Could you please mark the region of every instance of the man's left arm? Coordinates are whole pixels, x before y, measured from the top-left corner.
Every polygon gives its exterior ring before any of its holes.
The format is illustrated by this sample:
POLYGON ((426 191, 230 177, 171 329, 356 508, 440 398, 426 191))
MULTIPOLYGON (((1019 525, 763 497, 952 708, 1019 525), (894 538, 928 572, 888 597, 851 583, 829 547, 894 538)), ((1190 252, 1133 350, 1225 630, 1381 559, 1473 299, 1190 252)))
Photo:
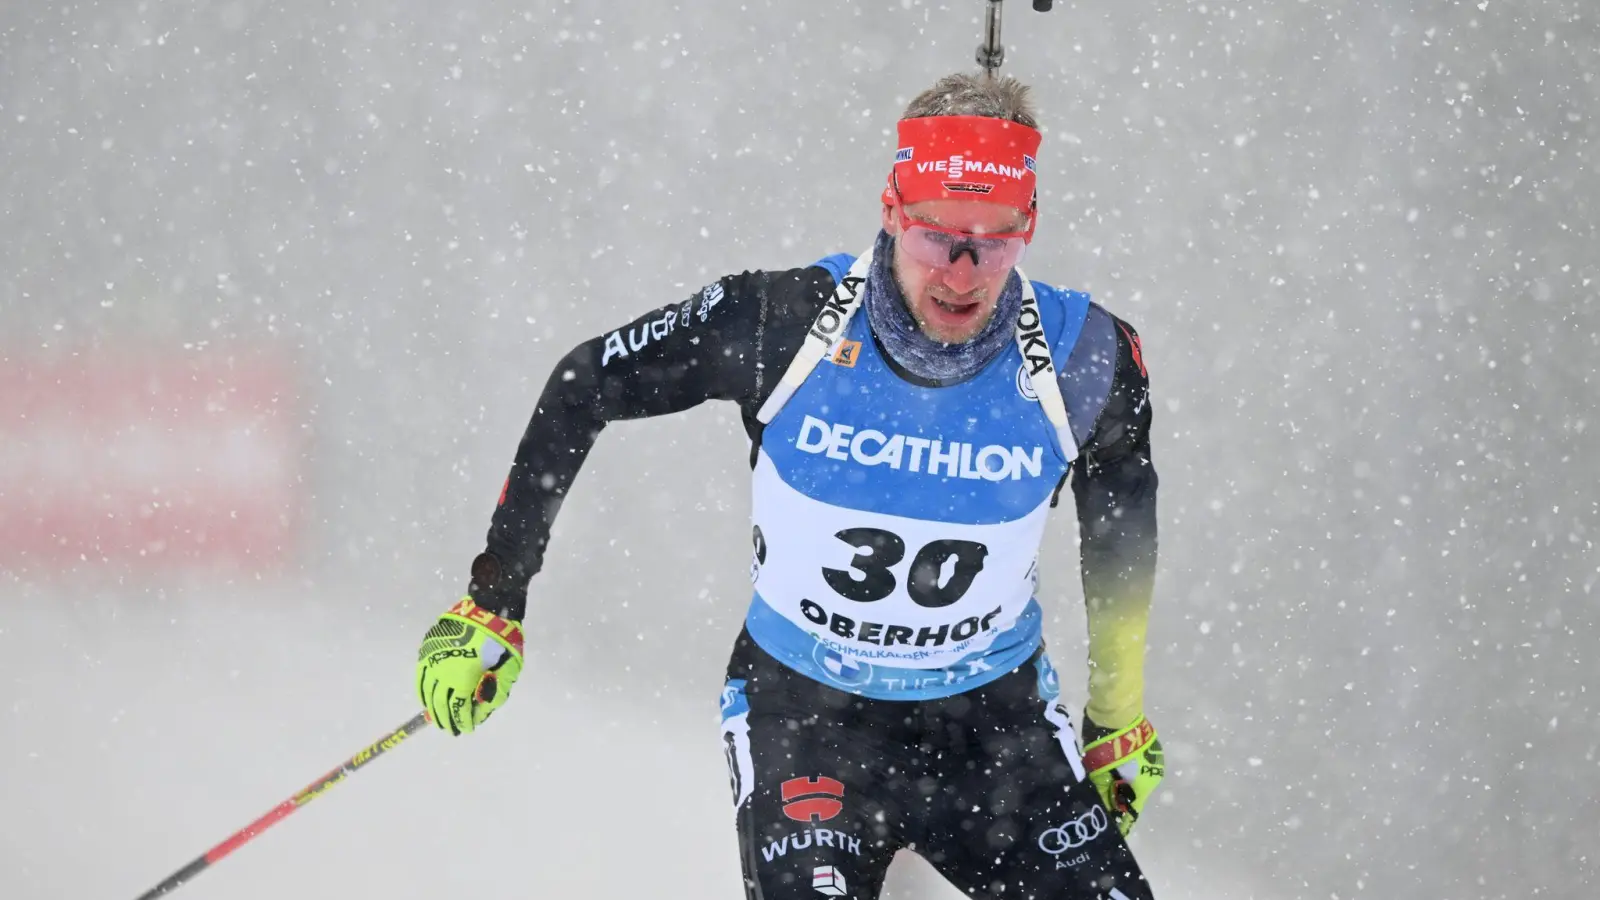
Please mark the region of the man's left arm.
POLYGON ((1143 713, 1143 666, 1157 555, 1157 474, 1151 458, 1150 430, 1152 419, 1148 377, 1137 332, 1120 320, 1112 321, 1117 344, 1115 368, 1106 402, 1075 465, 1072 480, 1080 531, 1080 560, 1088 620, 1090 673, 1087 718, 1102 729, 1120 729, 1143 713))
POLYGON ((1072 482, 1080 528, 1080 560, 1088 620, 1089 648, 1089 693, 1083 727, 1085 769, 1124 836, 1132 828, 1164 773, 1164 757, 1153 726, 1144 716, 1143 671, 1157 553, 1157 475, 1151 458, 1150 431, 1152 417, 1148 377, 1138 336, 1125 322, 1112 318, 1117 350, 1111 385, 1092 432, 1075 464, 1072 482))

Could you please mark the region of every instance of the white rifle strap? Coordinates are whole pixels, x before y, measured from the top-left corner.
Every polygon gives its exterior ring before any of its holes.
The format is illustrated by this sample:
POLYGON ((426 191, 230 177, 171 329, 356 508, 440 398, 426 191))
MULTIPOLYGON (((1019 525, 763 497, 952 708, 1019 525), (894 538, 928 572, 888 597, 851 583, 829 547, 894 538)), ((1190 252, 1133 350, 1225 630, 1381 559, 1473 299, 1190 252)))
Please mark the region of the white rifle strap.
POLYGON ((1045 416, 1055 429, 1063 453, 1069 462, 1077 458, 1079 449, 1072 431, 1049 346, 1043 334, 1042 322, 1034 288, 1019 267, 1016 271, 1022 285, 1023 300, 1015 331, 1018 348, 1028 372, 1029 378, 1045 416))
MULTIPOLYGON (((802 347, 758 412, 757 420, 764 425, 770 423, 844 334, 859 306, 861 292, 871 266, 872 252, 869 247, 853 264, 815 320, 802 347)), ((1063 454, 1069 461, 1076 458, 1078 450, 1061 393, 1048 343, 1044 337, 1037 299, 1031 283, 1019 267, 1017 273, 1022 285, 1023 301, 1015 329, 1017 344, 1044 415, 1055 429, 1063 454)))
POLYGON ((871 267, 872 251, 870 247, 852 265, 844 277, 840 279, 835 291, 819 312, 801 348, 757 414, 758 421, 764 425, 769 424, 787 402, 803 384, 817 365, 833 348, 838 339, 842 337, 859 306, 860 295, 871 267))

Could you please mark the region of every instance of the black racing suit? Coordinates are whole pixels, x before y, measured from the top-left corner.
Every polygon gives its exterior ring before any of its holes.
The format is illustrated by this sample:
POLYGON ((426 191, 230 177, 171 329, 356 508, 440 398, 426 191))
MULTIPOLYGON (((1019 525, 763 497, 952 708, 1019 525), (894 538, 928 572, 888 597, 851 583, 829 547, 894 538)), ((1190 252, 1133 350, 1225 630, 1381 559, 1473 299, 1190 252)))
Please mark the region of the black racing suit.
POLYGON ((1042 647, 1029 662, 994 681, 965 692, 936 700, 894 701, 865 698, 820 683, 782 666, 741 632, 729 666, 723 701, 745 704, 738 731, 725 726, 724 739, 736 804, 742 864, 749 900, 826 896, 877 897, 893 854, 904 848, 918 853, 960 890, 977 897, 1149 900, 1151 894, 1136 863, 1091 784, 1075 771, 1068 754, 1080 755, 1070 732, 1063 736, 1045 716, 1048 704, 1038 689, 1049 670, 1042 647))
MULTIPOLYGON (((1000 679, 952 697, 919 701, 876 700, 845 693, 787 669, 741 634, 727 672, 748 707, 748 755, 730 743, 746 882, 750 898, 876 897, 890 857, 901 847, 916 850, 963 890, 978 895, 1142 900, 1150 895, 1136 864, 1073 758, 1078 749, 1044 718, 1043 653, 1000 679)), ((816 266, 779 272, 749 272, 724 278, 680 302, 574 347, 555 367, 525 432, 490 527, 486 551, 474 561, 471 591, 479 604, 519 621, 524 617, 527 585, 541 566, 554 518, 597 436, 608 422, 668 414, 714 399, 738 402, 754 458, 763 430, 756 413, 794 357, 835 280, 825 268, 816 266)), ((1080 525, 1082 574, 1090 613, 1091 669, 1089 710, 1114 728, 1142 703, 1142 641, 1102 639, 1102 658, 1096 658, 1096 615, 1111 623, 1137 621, 1141 636, 1152 587, 1156 552, 1156 475, 1150 460, 1148 383, 1137 335, 1127 324, 1094 305, 1059 380, 1081 450, 1070 475, 1080 525)))

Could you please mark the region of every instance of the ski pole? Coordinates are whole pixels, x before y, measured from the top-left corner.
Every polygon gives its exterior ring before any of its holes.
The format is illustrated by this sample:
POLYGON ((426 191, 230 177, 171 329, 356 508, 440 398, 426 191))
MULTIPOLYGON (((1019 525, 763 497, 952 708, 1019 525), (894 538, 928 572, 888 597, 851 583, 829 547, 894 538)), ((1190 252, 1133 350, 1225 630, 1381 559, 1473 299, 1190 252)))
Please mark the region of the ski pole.
POLYGON ((1001 0, 987 0, 984 30, 984 40, 977 50, 976 60, 988 77, 993 78, 1004 61, 1004 47, 1001 41, 1001 0))
MULTIPOLYGON (((986 0, 985 20, 983 34, 983 42, 977 49, 976 60, 988 77, 993 78, 1003 63, 1005 55, 1001 35, 1001 0, 986 0)), ((1053 0, 1033 0, 1033 10, 1040 12, 1049 12, 1053 7, 1053 0)))
POLYGON ((153 900, 174 890, 251 840, 274 824, 307 804, 342 781, 355 771, 401 743, 404 739, 427 725, 430 719, 425 711, 417 714, 401 726, 365 748, 336 768, 306 787, 227 839, 188 864, 139 897, 138 900, 153 900))

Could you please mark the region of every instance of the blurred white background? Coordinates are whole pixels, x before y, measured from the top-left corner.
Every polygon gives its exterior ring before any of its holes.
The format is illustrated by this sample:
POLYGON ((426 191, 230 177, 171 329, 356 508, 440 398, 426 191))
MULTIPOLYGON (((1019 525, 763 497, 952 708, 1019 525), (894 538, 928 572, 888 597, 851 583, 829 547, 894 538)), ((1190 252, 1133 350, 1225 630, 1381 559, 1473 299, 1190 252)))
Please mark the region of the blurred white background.
MULTIPOLYGON (((984 4, 960 2, 411 3, 197 1, 0 7, 0 680, 0 897, 132 897, 410 715, 415 643, 462 588, 521 429, 551 366, 571 345, 743 268, 787 268, 870 243, 899 109, 940 74, 971 68, 984 4)), ((1133 843, 1161 898, 1586 897, 1595 893, 1600 727, 1592 713, 1597 458, 1596 137, 1600 24, 1582 0, 1063 3, 1046 15, 1014 0, 1006 8, 1007 71, 1035 85, 1047 137, 1039 162, 1044 213, 1029 275, 1086 291, 1140 329, 1154 387, 1163 533, 1146 696, 1169 755, 1169 777, 1133 843)), ((722 666, 749 597, 745 445, 732 407, 608 429, 565 507, 526 627, 539 650, 508 709, 468 741, 421 735, 203 875, 178 897, 738 895, 737 861, 715 715, 722 666)), ((1070 516, 1060 517, 1046 545, 1047 633, 1070 695, 1081 701, 1083 627, 1070 516)), ((903 862, 890 897, 942 891, 924 868, 903 862)))

